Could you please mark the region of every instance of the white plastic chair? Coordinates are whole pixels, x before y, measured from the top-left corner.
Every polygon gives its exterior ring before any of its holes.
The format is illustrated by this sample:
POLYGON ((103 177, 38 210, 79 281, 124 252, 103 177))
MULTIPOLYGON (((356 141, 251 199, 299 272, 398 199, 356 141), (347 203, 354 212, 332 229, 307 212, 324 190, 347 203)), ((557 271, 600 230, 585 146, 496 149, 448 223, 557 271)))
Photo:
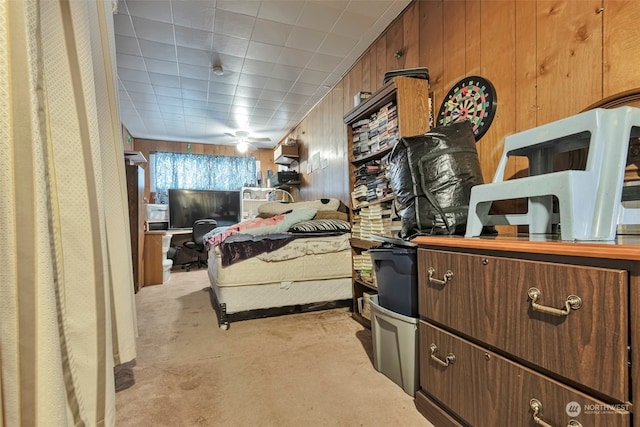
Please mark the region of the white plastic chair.
POLYGON ((640 224, 640 209, 624 208, 621 203, 622 191, 630 137, 640 132, 640 109, 632 107, 622 107, 613 109, 598 108, 506 137, 503 153, 492 182, 472 187, 465 237, 479 236, 484 225, 529 225, 529 233, 550 233, 553 224, 560 224, 561 240, 615 240, 617 224, 640 224), (553 171, 553 157, 559 153, 575 150, 588 147, 586 170, 553 171), (491 215, 489 211, 493 201, 528 198, 528 211, 524 214, 491 215), (527 156, 530 176, 502 181, 509 156, 527 156), (553 195, 558 199, 559 213, 553 213, 552 207, 553 195))

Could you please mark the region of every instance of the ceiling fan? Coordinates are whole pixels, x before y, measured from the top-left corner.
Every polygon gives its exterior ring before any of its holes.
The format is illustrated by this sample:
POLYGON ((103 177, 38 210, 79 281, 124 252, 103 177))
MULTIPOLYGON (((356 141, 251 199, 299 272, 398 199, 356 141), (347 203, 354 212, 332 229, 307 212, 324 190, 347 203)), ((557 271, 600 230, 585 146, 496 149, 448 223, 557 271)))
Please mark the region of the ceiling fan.
POLYGON ((229 136, 235 139, 237 144, 236 149, 240 152, 245 152, 248 150, 254 151, 258 149, 253 145, 249 143, 254 142, 269 142, 272 140, 270 138, 266 137, 261 138, 257 137, 251 137, 249 131, 236 131, 233 133, 229 132, 225 132, 225 135, 229 136))

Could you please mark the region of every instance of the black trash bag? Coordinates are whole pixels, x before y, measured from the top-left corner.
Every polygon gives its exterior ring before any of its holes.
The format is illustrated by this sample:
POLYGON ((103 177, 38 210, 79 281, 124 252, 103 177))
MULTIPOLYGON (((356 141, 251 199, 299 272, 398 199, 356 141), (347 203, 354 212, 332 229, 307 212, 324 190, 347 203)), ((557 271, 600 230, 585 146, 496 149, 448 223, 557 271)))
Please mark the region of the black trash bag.
POLYGON ((389 156, 389 171, 390 185, 395 195, 395 208, 403 223, 400 238, 410 238, 419 234, 465 234, 471 188, 483 182, 472 125, 468 120, 434 128, 425 134, 400 139, 389 156))

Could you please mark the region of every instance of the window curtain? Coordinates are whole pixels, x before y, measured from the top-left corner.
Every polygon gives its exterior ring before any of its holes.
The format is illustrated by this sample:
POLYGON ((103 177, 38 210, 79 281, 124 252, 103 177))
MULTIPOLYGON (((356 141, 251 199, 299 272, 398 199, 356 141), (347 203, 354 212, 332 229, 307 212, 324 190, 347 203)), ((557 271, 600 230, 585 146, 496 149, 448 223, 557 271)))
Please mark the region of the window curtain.
POLYGON ((117 103, 112 3, 107 1, 29 0, 0 0, 0 157, 0 233, 3 241, 0 250, 0 426, 115 426, 114 365, 135 359, 135 317, 124 160, 117 103))
POLYGON ((166 193, 168 189, 220 190, 239 190, 244 186, 257 183, 256 172, 256 159, 252 157, 225 156, 178 153, 158 152, 155 156, 155 185, 157 193, 166 193))

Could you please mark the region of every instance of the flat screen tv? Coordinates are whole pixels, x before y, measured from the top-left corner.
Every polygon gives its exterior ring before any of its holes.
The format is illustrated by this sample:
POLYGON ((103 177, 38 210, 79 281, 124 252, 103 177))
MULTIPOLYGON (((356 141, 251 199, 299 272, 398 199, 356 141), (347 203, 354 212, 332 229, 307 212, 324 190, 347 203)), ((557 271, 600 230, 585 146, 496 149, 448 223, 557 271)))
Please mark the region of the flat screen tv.
POLYGON ((211 218, 216 220, 218 226, 228 226, 238 223, 240 219, 240 191, 206 190, 197 190, 169 189, 169 214, 170 228, 176 229, 185 228, 191 228, 194 221, 198 219, 207 218, 211 218))

